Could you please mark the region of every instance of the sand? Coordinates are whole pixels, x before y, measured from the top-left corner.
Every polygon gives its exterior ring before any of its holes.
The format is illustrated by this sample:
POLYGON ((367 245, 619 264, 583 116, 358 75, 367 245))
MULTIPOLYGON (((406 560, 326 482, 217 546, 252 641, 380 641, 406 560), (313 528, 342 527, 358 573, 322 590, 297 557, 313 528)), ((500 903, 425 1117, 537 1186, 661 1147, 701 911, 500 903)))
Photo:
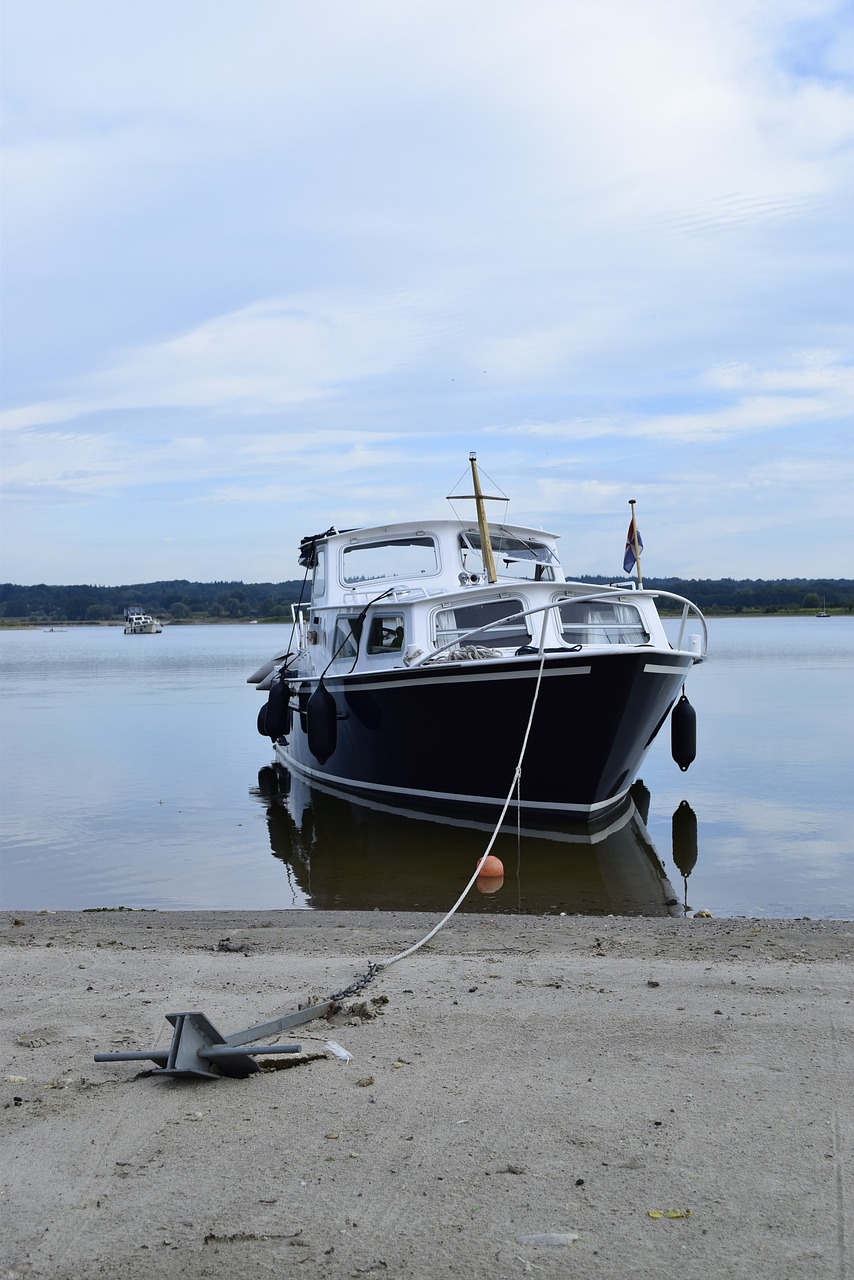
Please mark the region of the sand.
POLYGON ((851 1276, 854 923, 547 917, 456 917, 425 949, 382 972, 331 1019, 282 1035, 303 1047, 246 1079, 176 1080, 150 1075, 152 1063, 94 1063, 95 1052, 166 1047, 171 1033, 165 1014, 200 1009, 226 1034, 344 988, 368 966, 421 938, 436 920, 402 913, 5 913, 0 918, 4 980, 0 1280, 170 1277, 654 1277, 658 1280, 749 1276, 753 1280, 851 1276), (346 1063, 325 1048, 331 1039, 353 1056, 346 1063))

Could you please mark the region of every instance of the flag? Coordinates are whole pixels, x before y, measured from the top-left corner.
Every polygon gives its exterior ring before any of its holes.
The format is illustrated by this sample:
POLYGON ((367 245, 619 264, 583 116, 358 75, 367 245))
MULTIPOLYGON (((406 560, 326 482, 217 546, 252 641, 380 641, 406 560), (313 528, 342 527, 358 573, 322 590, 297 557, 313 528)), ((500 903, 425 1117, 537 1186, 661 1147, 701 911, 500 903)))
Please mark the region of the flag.
POLYGON ((637 558, 635 552, 635 535, 637 538, 637 545, 639 551, 643 549, 643 542, 639 532, 636 528, 634 517, 632 517, 628 531, 623 563, 624 573, 631 574, 635 567, 637 558))

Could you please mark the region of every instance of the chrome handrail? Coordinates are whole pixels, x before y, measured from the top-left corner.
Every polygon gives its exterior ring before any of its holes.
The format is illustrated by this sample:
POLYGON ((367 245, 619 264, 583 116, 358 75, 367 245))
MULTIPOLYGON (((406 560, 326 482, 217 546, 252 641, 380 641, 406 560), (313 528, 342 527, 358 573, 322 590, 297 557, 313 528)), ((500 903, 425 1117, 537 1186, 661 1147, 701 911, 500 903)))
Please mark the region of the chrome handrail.
MULTIPOLYGON (((446 644, 433 648, 426 654, 420 655, 410 663, 410 667, 422 666, 444 652, 461 647, 470 641, 473 637, 540 613, 544 614, 537 655, 542 655, 545 645, 545 636, 548 612, 566 603, 576 604, 600 601, 619 602, 621 593, 611 589, 606 592, 598 592, 580 596, 568 596, 531 609, 507 615, 464 633, 446 644)), ((708 633, 705 618, 697 606, 686 598, 667 591, 655 590, 634 590, 632 593, 636 601, 638 595, 645 595, 651 598, 666 597, 680 602, 684 605, 679 634, 675 648, 679 652, 687 618, 694 612, 702 627, 703 641, 700 655, 692 654, 696 661, 703 661, 708 651, 708 633)), ((567 652, 572 651, 572 646, 567 646, 567 652)))

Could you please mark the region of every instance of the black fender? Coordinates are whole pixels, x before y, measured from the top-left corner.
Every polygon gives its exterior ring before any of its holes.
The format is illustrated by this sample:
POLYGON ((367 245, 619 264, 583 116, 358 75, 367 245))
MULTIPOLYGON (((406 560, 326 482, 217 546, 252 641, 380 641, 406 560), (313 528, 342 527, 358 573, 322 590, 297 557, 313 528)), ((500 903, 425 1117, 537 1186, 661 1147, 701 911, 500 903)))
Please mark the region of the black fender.
POLYGON ((683 691, 671 714, 671 753, 674 760, 682 771, 686 771, 696 756, 696 713, 683 691))
MULTIPOLYGON (((280 670, 271 683, 267 704, 264 729, 265 734, 274 742, 287 735, 290 730, 291 714, 290 707, 291 689, 280 670)), ((260 730, 260 715, 259 717, 259 732, 260 730)))
POLYGON ((334 699, 321 681, 309 698, 306 707, 306 728, 309 751, 323 765, 334 752, 337 744, 337 707, 334 699))

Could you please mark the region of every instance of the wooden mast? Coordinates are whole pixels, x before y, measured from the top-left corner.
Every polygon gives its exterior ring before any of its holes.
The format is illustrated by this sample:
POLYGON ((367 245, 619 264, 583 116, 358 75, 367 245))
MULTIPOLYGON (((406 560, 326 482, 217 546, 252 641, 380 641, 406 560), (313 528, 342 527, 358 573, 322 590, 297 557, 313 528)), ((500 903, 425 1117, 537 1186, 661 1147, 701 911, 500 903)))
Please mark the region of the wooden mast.
POLYGON ((497 580, 497 576, 485 508, 485 498, 481 491, 475 452, 471 452, 469 456, 471 467, 478 522, 481 540, 481 546, 484 565, 486 569, 488 582, 493 585, 497 580))
POLYGON ((481 490, 475 452, 470 452, 469 457, 473 481, 474 492, 470 495, 460 494, 449 495, 448 501, 465 500, 474 500, 476 504, 477 517, 481 543, 481 552, 488 582, 492 585, 498 581, 485 507, 485 502, 489 500, 508 502, 506 496, 484 495, 481 490))

